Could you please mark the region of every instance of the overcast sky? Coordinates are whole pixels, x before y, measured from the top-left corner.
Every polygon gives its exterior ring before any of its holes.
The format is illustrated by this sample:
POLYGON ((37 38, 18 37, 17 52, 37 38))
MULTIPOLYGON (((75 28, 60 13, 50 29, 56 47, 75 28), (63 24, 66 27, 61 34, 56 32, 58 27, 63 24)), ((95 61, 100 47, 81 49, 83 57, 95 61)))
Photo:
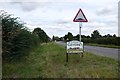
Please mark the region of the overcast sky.
POLYGON ((110 34, 114 34, 118 35, 118 1, 120 0, 73 0, 43 0, 45 1, 38 0, 27 0, 21 1, 23 0, 18 0, 16 3, 15 0, 1 0, 0 3, 0 10, 3 10, 9 13, 10 14, 14 14, 15 17, 20 17, 21 20, 25 22, 27 27, 31 30, 32 30, 37 27, 43 28, 42 29, 51 37, 54 35, 59 37, 63 36, 69 32, 73 33, 73 35, 77 35, 79 32, 79 23, 77 22, 73 22, 73 20, 79 9, 80 7, 88 20, 88 22, 87 23, 83 22, 82 31, 82 35, 91 35, 91 34, 94 30, 98 30, 99 31, 101 35, 110 34))

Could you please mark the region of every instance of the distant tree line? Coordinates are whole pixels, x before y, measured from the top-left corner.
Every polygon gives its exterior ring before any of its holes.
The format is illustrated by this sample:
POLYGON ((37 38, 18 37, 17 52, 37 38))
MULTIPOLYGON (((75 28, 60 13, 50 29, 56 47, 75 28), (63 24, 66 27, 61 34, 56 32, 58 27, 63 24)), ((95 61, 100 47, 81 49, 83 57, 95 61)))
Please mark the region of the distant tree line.
POLYGON ((4 60, 6 61, 17 60, 21 58, 26 55, 28 55, 30 50, 34 47, 44 42, 48 42, 50 39, 44 31, 40 28, 36 28, 32 31, 34 32, 30 32, 28 28, 24 26, 24 23, 22 22, 17 18, 12 17, 11 15, 3 11, 0 11, 0 18, 2 22, 1 26, 2 24, 2 57, 4 62, 4 60))
MULTIPOLYGON (((100 34, 98 30, 94 30, 92 34, 90 35, 92 36, 87 35, 89 36, 81 35, 82 39, 81 41, 83 41, 85 43, 89 43, 102 44, 106 44, 107 46, 107 44, 111 45, 115 45, 120 46, 120 37, 117 37, 115 34, 113 35, 108 34, 103 36, 101 35, 100 34)), ((52 40, 55 41, 55 40, 58 41, 68 41, 75 40, 79 40, 79 36, 80 38, 79 34, 75 36, 72 35, 72 33, 68 32, 69 33, 64 36, 59 38, 60 37, 54 36, 53 36, 52 40)))

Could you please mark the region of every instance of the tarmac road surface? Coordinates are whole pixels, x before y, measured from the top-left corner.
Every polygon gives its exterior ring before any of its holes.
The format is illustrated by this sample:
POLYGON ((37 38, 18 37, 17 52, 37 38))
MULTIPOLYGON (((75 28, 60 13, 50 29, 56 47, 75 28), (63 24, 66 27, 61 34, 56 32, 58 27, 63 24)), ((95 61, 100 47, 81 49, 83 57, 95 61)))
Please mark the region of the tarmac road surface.
MULTIPOLYGON (((93 46, 84 46, 84 50, 90 52, 91 52, 98 55, 103 56, 110 57, 116 59, 118 59, 118 53, 120 49, 110 48, 101 47, 93 46)), ((57 42, 56 43, 63 46, 67 46, 65 45, 67 44, 61 41, 59 41, 57 42)))

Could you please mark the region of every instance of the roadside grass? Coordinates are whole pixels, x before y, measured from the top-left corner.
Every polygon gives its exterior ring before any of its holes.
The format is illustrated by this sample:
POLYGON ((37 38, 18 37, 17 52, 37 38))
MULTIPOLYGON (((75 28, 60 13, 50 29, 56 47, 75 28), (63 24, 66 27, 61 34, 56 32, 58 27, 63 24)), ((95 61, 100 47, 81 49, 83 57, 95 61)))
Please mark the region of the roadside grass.
POLYGON ((85 45, 96 46, 101 47, 112 48, 116 48, 120 49, 120 46, 112 45, 107 45, 101 44, 89 43, 84 43, 85 45))
POLYGON ((32 51, 29 56, 25 56, 27 57, 23 60, 19 62, 3 63, 3 78, 118 78, 118 61, 115 60, 107 57, 98 56, 91 53, 87 52, 84 53, 84 58, 80 57, 80 54, 69 54, 69 61, 70 62, 66 63, 66 50, 64 46, 61 46, 55 43, 45 43, 40 46, 32 51))

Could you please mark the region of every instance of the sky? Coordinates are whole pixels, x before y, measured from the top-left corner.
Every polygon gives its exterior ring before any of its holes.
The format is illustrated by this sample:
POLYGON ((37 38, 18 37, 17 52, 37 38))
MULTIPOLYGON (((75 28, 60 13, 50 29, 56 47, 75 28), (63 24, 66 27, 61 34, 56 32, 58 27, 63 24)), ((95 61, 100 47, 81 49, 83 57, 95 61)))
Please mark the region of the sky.
POLYGON ((4 11, 9 13, 10 14, 14 14, 14 17, 20 17, 20 20, 25 22, 26 23, 25 26, 27 26, 31 31, 38 27, 43 29, 48 35, 48 36, 52 38, 53 35, 56 36, 62 37, 69 32, 71 32, 74 36, 78 34, 79 34, 79 22, 73 22, 73 20, 77 13, 80 8, 81 8, 86 17, 88 21, 89 22, 84 22, 82 23, 81 34, 84 35, 91 35, 91 34, 94 30, 98 30, 99 31, 101 35, 112 34, 110 35, 116 34, 118 37, 118 4, 119 0, 73 0, 34 0, 0 0, 0 10, 4 10, 4 11))

